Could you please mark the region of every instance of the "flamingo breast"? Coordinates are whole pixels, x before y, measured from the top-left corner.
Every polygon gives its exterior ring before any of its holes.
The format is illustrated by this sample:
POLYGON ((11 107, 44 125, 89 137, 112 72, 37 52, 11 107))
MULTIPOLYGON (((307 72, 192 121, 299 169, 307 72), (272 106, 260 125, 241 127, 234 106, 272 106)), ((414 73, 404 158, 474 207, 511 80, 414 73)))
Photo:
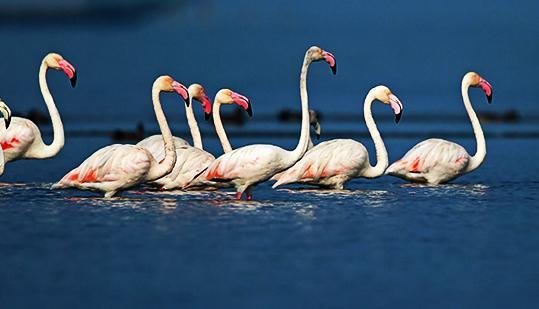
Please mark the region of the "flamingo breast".
POLYGON ((36 134, 39 134, 39 130, 35 124, 29 120, 18 117, 13 117, 10 125, 0 136, 0 144, 4 152, 5 162, 13 161, 22 158, 34 142, 36 138, 36 134))

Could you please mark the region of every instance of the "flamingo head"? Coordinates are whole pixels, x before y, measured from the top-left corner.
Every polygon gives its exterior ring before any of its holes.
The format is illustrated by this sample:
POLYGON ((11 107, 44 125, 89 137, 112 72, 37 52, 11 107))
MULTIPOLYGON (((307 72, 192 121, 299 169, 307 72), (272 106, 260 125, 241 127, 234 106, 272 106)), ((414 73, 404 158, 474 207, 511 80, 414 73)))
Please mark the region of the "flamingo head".
POLYGON ((328 63, 334 75, 336 74, 337 66, 336 60, 333 54, 324 50, 317 46, 312 46, 307 50, 307 54, 311 60, 312 61, 318 61, 323 60, 328 63))
POLYGON ((478 87, 482 89, 484 91, 487 98, 489 105, 492 101, 493 88, 489 82, 483 78, 478 74, 474 72, 468 72, 464 77, 463 82, 467 82, 470 86, 474 87, 478 87))
POLYGON ((66 74, 70 81, 72 87, 75 87, 77 80, 77 73, 74 67, 66 60, 60 55, 56 53, 50 53, 46 55, 43 61, 47 66, 56 70, 62 70, 66 74))
POLYGON ((7 104, 2 101, 2 99, 0 99, 0 112, 2 115, 5 122, 5 127, 8 128, 10 124, 11 120, 11 111, 7 105, 7 104))
POLYGON ((318 113, 315 111, 311 109, 309 109, 309 114, 310 124, 313 128, 316 134, 317 139, 319 139, 321 134, 321 128, 320 123, 318 117, 318 113))
POLYGON ((390 105, 394 112, 395 116, 395 122, 398 123, 402 117, 403 106, 399 99, 394 95, 388 87, 381 85, 371 89, 370 93, 374 96, 374 98, 382 102, 382 103, 390 105))
POLYGON ((154 83, 154 87, 162 91, 171 92, 175 92, 179 94, 185 102, 188 107, 190 103, 189 100, 189 93, 187 88, 182 84, 174 80, 171 76, 164 75, 159 77, 158 77, 154 83))
POLYGON ((211 102, 208 96, 206 95, 205 90, 203 86, 195 83, 195 84, 190 85, 188 89, 190 97, 200 102, 201 103, 204 110, 205 116, 206 121, 210 118, 212 110, 211 102))
POLYGON ((229 89, 220 89, 216 95, 215 100, 216 101, 222 104, 236 104, 243 108, 248 113, 249 117, 252 117, 252 109, 251 104, 248 98, 244 96, 229 89))

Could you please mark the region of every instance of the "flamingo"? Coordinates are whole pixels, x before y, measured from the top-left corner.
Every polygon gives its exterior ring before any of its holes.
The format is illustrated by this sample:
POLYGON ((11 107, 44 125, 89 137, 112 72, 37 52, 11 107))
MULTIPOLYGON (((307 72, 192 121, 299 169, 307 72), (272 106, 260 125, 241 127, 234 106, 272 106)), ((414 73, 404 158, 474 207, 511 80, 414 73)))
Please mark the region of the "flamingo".
POLYGON ((252 188, 259 183, 267 180, 276 174, 290 167, 302 157, 307 150, 309 135, 309 111, 306 81, 308 69, 311 62, 315 61, 326 60, 335 75, 336 71, 336 62, 335 58, 331 53, 327 52, 316 46, 313 46, 306 51, 300 77, 300 87, 302 114, 301 134, 297 147, 292 151, 285 150, 277 146, 260 144, 245 146, 224 154, 215 160, 208 169, 206 176, 206 180, 232 183, 236 189, 236 199, 241 200, 244 191, 248 200, 252 200, 252 188))
POLYGON ((390 105, 395 114, 395 122, 399 122, 403 108, 402 104, 396 96, 391 93, 390 89, 381 85, 371 89, 366 96, 364 103, 364 114, 365 122, 375 145, 377 162, 375 166, 371 166, 367 149, 359 142, 349 139, 336 139, 320 143, 311 149, 292 167, 282 174, 273 186, 275 188, 281 185, 291 183, 301 183, 342 190, 344 183, 355 177, 376 178, 383 174, 388 165, 388 155, 383 141, 372 116, 371 105, 374 100, 390 105))
MULTIPOLYGON (((0 111, 2 114, 4 121, 4 125, 0 127, 0 129, 2 136, 5 132, 6 128, 8 128, 10 124, 11 120, 11 111, 7 105, 0 98, 0 111)), ((3 175, 4 171, 4 153, 2 149, 0 147, 0 176, 3 175)))
POLYGON ((94 153, 79 166, 68 173, 58 182, 52 188, 66 188, 73 187, 85 190, 94 190, 104 192, 105 199, 112 197, 120 191, 144 182, 155 180, 169 173, 172 169, 176 160, 176 155, 173 138, 161 106, 159 95, 161 91, 171 92, 176 91, 184 100, 189 105, 189 96, 187 88, 169 76, 165 75, 157 78, 152 86, 152 98, 154 110, 164 140, 165 156, 159 163, 148 150, 142 146, 122 144, 116 144, 104 147, 94 153))
MULTIPOLYGON (((163 190, 176 189, 213 189, 224 186, 222 184, 206 181, 202 174, 216 158, 210 153, 205 151, 201 148, 188 146, 176 147, 177 160, 172 172, 164 177, 153 182, 160 185, 163 190)), ((244 96, 229 89, 220 89, 216 95, 213 106, 213 115, 215 127, 225 153, 231 151, 231 147, 222 124, 219 111, 222 104, 237 104, 246 110, 251 117, 252 115, 252 109, 249 100, 244 96)), ((159 161, 159 156, 155 158, 159 161)))
MULTIPOLYGON (((206 121, 211 115, 211 103, 207 95, 206 95, 204 87, 196 83, 190 85, 188 88, 190 104, 185 106, 186 116, 193 142, 194 147, 201 149, 203 148, 200 132, 193 110, 192 101, 194 99, 200 102, 205 113, 206 121)), ((137 143, 137 145, 147 148, 154 156, 158 161, 164 158, 164 144, 162 135, 159 134, 148 137, 137 143)), ((176 148, 189 145, 187 141, 179 137, 173 136, 174 142, 176 148)))
POLYGON ((485 140, 481 126, 471 104, 468 94, 469 87, 479 87, 485 92, 488 103, 491 103, 493 90, 491 84, 475 72, 469 72, 462 78, 461 88, 461 92, 465 108, 471 121, 475 136, 477 145, 476 155, 470 156, 462 146, 452 142, 440 139, 428 139, 416 145, 405 154, 403 158, 395 162, 386 170, 386 174, 398 177, 412 182, 416 182, 432 184, 438 184, 445 183, 473 170, 477 169, 482 163, 486 154, 486 145, 485 140))
POLYGON ((0 138, 0 142, 5 156, 5 162, 14 161, 20 159, 43 159, 55 156, 63 148, 64 142, 64 134, 62 122, 60 116, 48 87, 46 79, 46 73, 49 68, 57 70, 62 70, 70 80, 72 87, 75 87, 77 79, 76 69, 60 55, 56 53, 49 53, 44 58, 41 64, 39 72, 39 83, 42 95, 52 120, 53 136, 53 140, 51 144, 47 145, 43 142, 39 129, 32 121, 24 118, 17 117, 13 117, 11 125, 0 138))

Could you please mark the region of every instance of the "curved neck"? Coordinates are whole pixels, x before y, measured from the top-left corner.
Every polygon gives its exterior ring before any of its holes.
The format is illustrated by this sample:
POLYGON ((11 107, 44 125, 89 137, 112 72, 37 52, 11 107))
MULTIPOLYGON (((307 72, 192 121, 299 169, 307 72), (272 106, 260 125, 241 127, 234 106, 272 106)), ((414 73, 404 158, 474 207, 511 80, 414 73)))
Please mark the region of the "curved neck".
POLYGON ((229 141, 223 126, 220 116, 220 110, 221 102, 215 98, 212 110, 213 118, 215 129, 222 146, 224 154, 229 152, 232 151, 232 148, 229 141))
POLYGON ((190 131, 192 138, 194 147, 199 149, 203 149, 203 148, 200 131, 193 111, 193 101, 192 96, 193 96, 190 92, 189 104, 190 105, 185 107, 188 125, 189 125, 190 131))
POLYGON ((472 156, 466 168, 465 172, 469 172, 474 170, 481 165, 486 155, 486 144, 483 132, 480 123, 472 106, 469 98, 468 91, 470 85, 469 82, 463 80, 461 87, 461 91, 464 105, 470 119, 476 140, 477 147, 475 155, 472 156))
POLYGON ((167 174, 171 172, 173 168, 176 161, 176 153, 173 138, 169 127, 162 109, 159 96, 161 90, 158 86, 154 84, 152 91, 152 99, 154 110, 161 133, 163 137, 165 151, 165 155, 164 159, 156 164, 152 165, 148 173, 147 178, 148 181, 154 180, 162 177, 167 174))
POLYGON ((292 151, 292 156, 291 156, 294 160, 294 162, 300 159, 304 155, 307 150, 310 136, 309 135, 309 125, 310 121, 309 116, 308 97, 307 90, 307 75, 309 66, 312 61, 308 53, 306 53, 302 67, 300 77, 300 93, 302 114, 301 131, 300 136, 297 147, 292 151))
POLYGON ((366 169, 361 176, 368 178, 373 178, 381 176, 384 172, 388 165, 388 154, 382 139, 372 116, 372 110, 371 112, 372 103, 375 99, 373 95, 369 92, 364 102, 364 119, 372 139, 375 145, 376 157, 377 162, 375 166, 370 165, 370 162, 366 169))
POLYGON ((62 122, 54 101, 52 96, 49 90, 46 79, 46 73, 48 69, 48 65, 43 61, 40 67, 39 74, 39 83, 41 92, 51 118, 53 133, 53 139, 52 143, 48 145, 43 143, 39 153, 35 153, 37 158, 46 158, 54 156, 63 148, 64 144, 64 131, 62 122))

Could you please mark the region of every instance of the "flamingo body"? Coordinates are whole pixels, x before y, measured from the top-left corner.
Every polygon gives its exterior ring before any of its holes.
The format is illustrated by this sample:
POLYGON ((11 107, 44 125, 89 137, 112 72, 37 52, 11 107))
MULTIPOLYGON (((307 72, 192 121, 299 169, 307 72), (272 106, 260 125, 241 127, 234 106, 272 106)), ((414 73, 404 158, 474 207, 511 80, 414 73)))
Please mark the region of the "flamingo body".
POLYGON ((235 186, 238 193, 242 193, 252 186, 267 180, 277 173, 289 167, 294 161, 290 162, 290 151, 285 150, 277 146, 259 144, 257 145, 251 145, 236 149, 230 152, 224 154, 215 160, 208 169, 205 176, 207 180, 219 182, 230 182, 235 186))
POLYGON ((103 148, 95 152, 79 166, 68 173, 57 183, 52 188, 64 188, 73 187, 85 190, 92 190, 105 192, 105 197, 112 197, 119 191, 136 185, 146 180, 151 167, 157 164, 152 154, 144 147, 133 145, 114 144, 103 148))
POLYGON ((440 139, 429 139, 417 144, 404 155, 403 158, 390 165, 386 171, 386 174, 395 176, 403 179, 434 184, 444 183, 454 179, 465 172, 471 157, 463 147, 455 143, 440 139))
POLYGON ((336 189, 342 189, 345 182, 362 174, 369 165, 369 159, 367 149, 360 143, 350 139, 336 139, 320 143, 312 148, 303 156, 301 160, 280 175, 277 182, 273 186, 274 188, 284 184, 293 183, 301 183, 336 189))
POLYGON ((181 189, 185 189, 188 185, 191 187, 195 187, 199 184, 193 180, 206 170, 215 159, 213 155, 203 150, 189 146, 185 146, 176 149, 177 160, 171 173, 153 182, 167 190, 176 188, 181 189))

